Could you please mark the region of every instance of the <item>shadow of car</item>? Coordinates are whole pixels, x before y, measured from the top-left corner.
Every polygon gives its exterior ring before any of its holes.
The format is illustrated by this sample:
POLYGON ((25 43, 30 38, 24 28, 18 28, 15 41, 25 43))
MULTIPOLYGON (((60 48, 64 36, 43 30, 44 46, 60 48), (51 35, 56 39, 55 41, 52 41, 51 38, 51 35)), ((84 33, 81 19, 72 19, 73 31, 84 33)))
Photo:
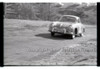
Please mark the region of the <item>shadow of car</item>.
POLYGON ((65 36, 67 35, 59 34, 55 34, 57 35, 53 37, 49 34, 51 33, 42 33, 34 35, 37 37, 48 38, 46 39, 58 40, 66 40, 66 39, 70 40, 70 39, 69 35, 65 36))

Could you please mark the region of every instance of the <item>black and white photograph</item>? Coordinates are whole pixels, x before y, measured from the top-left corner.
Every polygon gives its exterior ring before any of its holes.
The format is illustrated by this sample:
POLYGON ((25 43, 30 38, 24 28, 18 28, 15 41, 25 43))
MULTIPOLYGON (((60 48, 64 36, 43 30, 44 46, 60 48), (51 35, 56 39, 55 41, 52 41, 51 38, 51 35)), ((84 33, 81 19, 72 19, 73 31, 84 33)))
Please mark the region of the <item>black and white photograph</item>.
POLYGON ((8 2, 4 3, 4 65, 7 66, 14 66, 12 65, 19 66, 96 66, 97 64, 97 3, 95 2, 83 2, 79 3, 69 2, 55 2, 53 3, 49 2, 45 3, 41 2, 37 3, 38 2, 24 3, 13 3, 8 2))

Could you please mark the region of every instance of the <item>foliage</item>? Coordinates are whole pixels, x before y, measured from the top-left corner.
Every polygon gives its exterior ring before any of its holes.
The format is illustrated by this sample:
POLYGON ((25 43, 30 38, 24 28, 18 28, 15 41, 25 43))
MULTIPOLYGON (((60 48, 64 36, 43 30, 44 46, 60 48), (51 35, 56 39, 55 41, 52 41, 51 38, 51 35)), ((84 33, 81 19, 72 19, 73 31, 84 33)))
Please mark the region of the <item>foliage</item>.
POLYGON ((94 24, 96 24, 97 20, 96 22, 96 14, 97 16, 96 11, 96 5, 91 3, 89 4, 91 5, 87 6, 87 3, 81 4, 73 3, 69 4, 71 3, 67 4, 69 3, 64 3, 64 5, 60 5, 59 3, 5 3, 5 13, 4 17, 6 18, 21 19, 35 20, 39 20, 52 21, 58 20, 61 15, 74 15, 79 16, 82 20, 83 23, 94 24))

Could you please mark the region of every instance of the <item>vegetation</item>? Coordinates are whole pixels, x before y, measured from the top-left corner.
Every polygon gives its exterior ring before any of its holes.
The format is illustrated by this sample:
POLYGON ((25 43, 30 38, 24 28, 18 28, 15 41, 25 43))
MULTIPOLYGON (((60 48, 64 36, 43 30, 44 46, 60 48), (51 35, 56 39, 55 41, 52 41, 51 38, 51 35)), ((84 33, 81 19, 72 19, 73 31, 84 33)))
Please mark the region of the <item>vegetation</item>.
POLYGON ((23 19, 34 20, 38 20, 53 21, 58 20, 61 15, 69 15, 67 14, 71 15, 75 15, 80 17, 83 23, 90 24, 96 24, 97 20, 96 15, 97 15, 96 10, 97 12, 95 3, 90 3, 90 5, 89 5, 86 3, 79 4, 75 3, 63 3, 63 5, 62 5, 58 3, 5 3, 5 13, 4 17, 6 18, 13 19, 11 18, 16 19, 23 19))

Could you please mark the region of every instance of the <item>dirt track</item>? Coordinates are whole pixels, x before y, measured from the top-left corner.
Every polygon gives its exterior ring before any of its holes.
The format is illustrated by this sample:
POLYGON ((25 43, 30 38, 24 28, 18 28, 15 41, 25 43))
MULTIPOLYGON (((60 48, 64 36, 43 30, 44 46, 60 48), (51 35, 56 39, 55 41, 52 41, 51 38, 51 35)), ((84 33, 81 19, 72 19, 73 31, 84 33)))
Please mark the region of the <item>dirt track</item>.
MULTIPOLYGON (((54 54, 59 52, 62 48, 74 48, 80 46, 77 44, 84 42, 86 42, 92 39, 96 39, 94 40, 98 39, 96 38, 96 34, 97 30, 96 31, 96 26, 88 25, 86 27, 86 31, 83 37, 78 37, 72 40, 73 39, 65 38, 64 36, 60 35, 56 35, 55 37, 51 37, 49 31, 48 33, 48 28, 46 24, 45 23, 40 25, 38 24, 35 25, 30 22, 31 23, 28 23, 25 21, 20 22, 19 26, 16 22, 16 21, 9 20, 7 21, 6 19, 4 26, 4 61, 5 65, 35 65, 34 62, 35 61, 39 61, 43 59, 49 58, 51 56, 49 55, 54 55, 54 54), (13 22, 13 26, 12 24, 13 22), (50 52, 51 51, 53 52, 50 52)), ((40 66, 42 64, 41 62, 40 66)), ((45 64, 43 65, 48 65, 46 64, 45 64)), ((53 65, 58 65, 56 64, 55 64, 53 65)), ((93 64, 91 65, 96 65, 94 64, 93 64)))

